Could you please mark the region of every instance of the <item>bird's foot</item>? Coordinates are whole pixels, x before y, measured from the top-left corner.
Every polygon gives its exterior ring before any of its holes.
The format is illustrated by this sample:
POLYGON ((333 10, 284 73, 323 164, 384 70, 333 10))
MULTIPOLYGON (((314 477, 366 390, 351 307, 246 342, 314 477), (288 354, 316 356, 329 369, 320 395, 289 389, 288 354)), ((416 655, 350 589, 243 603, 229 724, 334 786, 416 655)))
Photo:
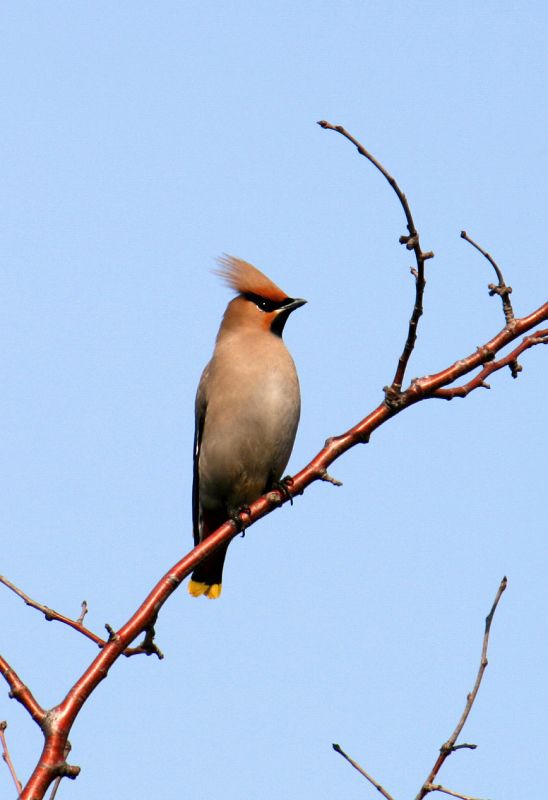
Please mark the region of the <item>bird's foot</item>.
POLYGON ((248 505, 244 504, 231 512, 230 518, 233 523, 238 531, 244 538, 245 534, 245 529, 248 523, 241 518, 242 514, 249 517, 251 510, 248 505))
POLYGON ((292 506, 293 504, 293 495, 291 491, 293 486, 294 482, 293 478, 288 474, 279 481, 273 483, 271 488, 274 490, 279 491, 284 499, 289 501, 292 506))

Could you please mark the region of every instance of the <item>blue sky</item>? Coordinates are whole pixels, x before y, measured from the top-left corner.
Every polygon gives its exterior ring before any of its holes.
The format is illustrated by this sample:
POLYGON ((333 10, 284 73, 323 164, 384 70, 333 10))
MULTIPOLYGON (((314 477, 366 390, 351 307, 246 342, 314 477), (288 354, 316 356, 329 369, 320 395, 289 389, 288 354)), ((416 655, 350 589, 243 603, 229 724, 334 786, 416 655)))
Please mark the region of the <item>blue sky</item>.
MULTIPOLYGON (((408 195, 424 248, 432 250, 423 320, 408 377, 438 371, 491 337, 502 325, 500 303, 487 295, 488 264, 458 237, 463 227, 496 257, 510 285, 518 317, 546 301, 546 9, 542 3, 367 3, 16 2, 2 6, 2 210, 1 421, 2 572, 43 603, 77 617, 82 598, 89 602, 88 624, 95 630, 123 624, 153 584, 191 545, 190 489, 194 391, 230 294, 210 271, 222 251, 253 261, 289 293, 310 302, 289 320, 285 336, 300 371, 303 416, 289 469, 295 473, 319 450, 327 436, 343 432, 377 405, 394 371, 413 301, 409 254, 397 244, 405 226, 395 197, 382 179, 342 138, 315 125, 322 118, 344 125, 386 165, 408 195)), ((220 602, 192 601, 184 586, 165 606, 156 629, 165 661, 141 658, 120 661, 83 710, 72 732, 72 761, 83 768, 79 778, 59 791, 66 798, 223 796, 224 800, 374 796, 376 791, 330 750, 336 740, 398 798, 414 796, 459 717, 477 668, 484 620, 502 574, 510 581, 495 620, 486 679, 463 738, 480 746, 451 756, 439 779, 451 789, 499 800, 544 797, 546 737, 546 351, 539 347, 525 355, 518 381, 503 371, 465 401, 423 403, 397 417, 332 467, 343 488, 318 485, 231 544, 220 602)), ((58 703, 96 652, 90 642, 32 612, 6 590, 0 592, 2 651, 46 707, 58 703)), ((15 765, 23 778, 32 770, 42 744, 39 732, 3 690, 0 701, 15 765)), ((7 771, 0 775, 3 797, 13 792, 7 771)))

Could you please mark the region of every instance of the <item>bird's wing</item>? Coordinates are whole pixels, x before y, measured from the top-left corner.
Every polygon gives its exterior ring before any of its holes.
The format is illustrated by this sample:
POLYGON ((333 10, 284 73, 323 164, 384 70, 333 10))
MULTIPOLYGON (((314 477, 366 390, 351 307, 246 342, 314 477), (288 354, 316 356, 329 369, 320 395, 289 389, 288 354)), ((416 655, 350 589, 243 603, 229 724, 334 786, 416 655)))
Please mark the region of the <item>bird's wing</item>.
POLYGON ((200 540, 199 486, 199 457, 206 413, 207 403, 206 393, 205 389, 209 370, 207 366, 204 370, 198 387, 195 405, 195 433, 194 438, 193 471, 192 506, 193 518, 193 527, 194 545, 199 544, 200 540))

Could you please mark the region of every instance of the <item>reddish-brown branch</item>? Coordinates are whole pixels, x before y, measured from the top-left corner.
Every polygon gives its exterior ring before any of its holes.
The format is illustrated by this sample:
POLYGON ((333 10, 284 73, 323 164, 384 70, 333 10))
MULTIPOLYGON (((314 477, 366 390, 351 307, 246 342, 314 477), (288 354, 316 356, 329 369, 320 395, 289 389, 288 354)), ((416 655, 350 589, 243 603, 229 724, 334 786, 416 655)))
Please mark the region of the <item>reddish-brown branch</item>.
POLYGON ((22 785, 18 778, 12 761, 9 752, 5 735, 5 731, 7 727, 7 721, 0 721, 0 741, 2 748, 2 757, 8 768, 14 782, 18 797, 22 789, 22 785))
POLYGON ((485 379, 493 373, 507 366, 511 367, 513 363, 517 363, 517 358, 526 350, 538 344, 548 344, 548 329, 542 329, 524 338, 520 345, 514 349, 505 357, 501 359, 487 363, 479 373, 471 380, 462 386, 438 390, 431 396, 441 399, 450 400, 456 397, 464 398, 471 392, 478 388, 490 388, 489 384, 485 384, 485 379))
POLYGON ((422 800, 430 791, 447 791, 435 785, 434 781, 445 761, 456 748, 456 742, 467 720, 478 693, 485 670, 488 664, 487 655, 491 625, 499 602, 507 586, 507 580, 505 576, 500 584, 490 611, 486 618, 480 663, 473 689, 468 695, 463 712, 453 732, 447 741, 441 746, 439 755, 431 771, 417 795, 416 800, 422 800))
POLYGON ((353 136, 342 126, 336 126, 324 120, 317 122, 323 129, 335 131, 344 137, 356 147, 359 154, 368 159, 385 178, 394 191, 398 198, 405 215, 408 234, 399 238, 400 244, 404 244, 407 250, 414 252, 417 268, 412 270, 415 280, 415 299, 412 313, 409 323, 407 338, 391 385, 385 388, 386 399, 388 403, 394 403, 398 404, 407 366, 415 345, 419 320, 423 313, 423 298, 426 281, 424 271, 424 263, 435 256, 432 251, 424 252, 420 246, 419 235, 415 225, 410 207, 406 197, 400 188, 396 180, 376 158, 353 136))
POLYGON ((38 704, 28 687, 23 683, 15 671, 4 658, 0 654, 0 674, 4 677, 10 688, 9 696, 19 702, 25 708, 36 723, 41 726, 45 718, 46 714, 45 710, 38 704))

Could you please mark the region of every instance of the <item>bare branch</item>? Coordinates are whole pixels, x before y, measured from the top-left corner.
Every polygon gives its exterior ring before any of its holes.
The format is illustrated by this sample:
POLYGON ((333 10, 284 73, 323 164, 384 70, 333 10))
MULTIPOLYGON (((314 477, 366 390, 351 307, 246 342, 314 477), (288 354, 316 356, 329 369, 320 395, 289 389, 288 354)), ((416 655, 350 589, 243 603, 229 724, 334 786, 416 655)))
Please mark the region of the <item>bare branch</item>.
POLYGON ((129 657, 142 654, 149 656, 152 655, 156 655, 160 661, 164 658, 164 654, 157 645, 154 640, 155 636, 155 630, 154 625, 151 625, 146 629, 144 638, 142 642, 139 646, 132 648, 126 648, 123 653, 124 656, 129 657))
POLYGON ((343 483, 329 474, 327 471, 324 471, 321 477, 322 481, 330 483, 335 486, 340 487, 344 484, 343 483))
POLYGON ((438 788, 434 789, 433 782, 448 756, 457 749, 456 742, 467 720, 474 703, 482 681, 483 675, 488 664, 487 655, 491 625, 499 602, 507 586, 507 578, 503 577, 499 586, 490 611, 486 618, 480 663, 473 690, 468 694, 464 710, 453 732, 447 741, 441 746, 439 755, 431 771, 417 795, 416 800, 422 800, 431 791, 444 791, 451 795, 450 791, 438 788))
MULTIPOLYGON (((63 775, 59 775, 55 780, 53 784, 52 789, 49 800, 55 800, 56 795, 62 780, 63 775)), ((66 760, 71 750, 71 743, 67 740, 64 750, 63 758, 66 760)))
POLYGON ((537 331, 533 334, 524 338, 521 344, 513 350, 505 357, 499 360, 494 360, 487 363, 481 371, 470 381, 462 386, 450 388, 442 388, 435 391, 431 396, 440 399, 451 400, 456 397, 464 398, 471 392, 478 388, 490 388, 489 384, 485 383, 485 378, 507 366, 512 368, 512 364, 517 362, 517 357, 526 350, 538 344, 548 344, 548 329, 540 330, 537 331))
POLYGON ((506 286, 501 270, 491 255, 487 252, 477 243, 463 230, 460 235, 463 239, 469 243, 485 257, 493 267, 497 276, 498 284, 495 288, 491 283, 489 286, 491 296, 498 294, 501 298, 506 323, 509 324, 514 318, 514 314, 511 302, 509 296, 512 292, 512 287, 506 286))
POLYGON ((35 609, 42 613, 47 621, 57 621, 69 626, 94 642, 100 647, 104 647, 105 641, 83 625, 83 620, 87 611, 87 604, 84 600, 82 604, 82 611, 78 619, 75 620, 67 617, 52 609, 32 599, 5 577, 0 575, 0 582, 22 599, 26 605, 35 609))
POLYGON ((15 671, 0 654, 0 674, 4 677, 10 688, 9 694, 10 698, 16 699, 27 711, 35 722, 41 727, 46 716, 46 712, 37 702, 29 689, 21 680, 15 671))
POLYGON ((407 338, 391 385, 385 388, 386 400, 388 404, 394 403, 397 405, 407 366, 415 345, 419 320, 423 313, 423 300, 425 285, 424 262, 434 257, 434 253, 430 251, 426 252, 422 251, 419 241, 419 237, 407 199, 395 179, 377 159, 356 139, 341 126, 335 126, 324 120, 317 123, 324 129, 335 131, 343 136, 355 146, 360 154, 370 161, 382 174, 396 193, 405 214, 408 234, 400 237, 399 242, 405 245, 407 250, 413 250, 417 266, 412 272, 415 278, 416 295, 412 314, 409 324, 407 338))
MULTIPOLYGON (((498 284, 489 284, 488 286, 490 297, 496 294, 501 298, 503 311, 507 326, 511 323, 514 318, 514 314, 512 304, 510 300, 510 296, 513 288, 506 285, 501 270, 491 255, 487 252, 478 244, 468 236, 467 232, 463 230, 461 233, 461 237, 470 244, 486 258, 493 267, 497 276, 498 284)), ((513 378, 517 378, 518 374, 522 371, 522 366, 515 360, 509 364, 511 372, 513 378)))
POLYGON ((77 619, 76 621, 78 625, 82 625, 85 617, 88 612, 88 606, 86 601, 84 600, 81 604, 81 613, 77 619))
POLYGON ((5 731, 7 727, 7 721, 0 721, 0 741, 2 748, 2 758, 7 765, 15 785, 18 797, 22 789, 22 785, 18 778, 12 761, 8 749, 5 735, 5 731))
POLYGON ((430 792, 438 791, 460 799, 461 800, 479 800, 481 799, 462 794, 449 789, 439 784, 435 785, 431 783, 428 788, 430 792))
POLYGON ((339 745, 334 743, 332 746, 334 750, 338 753, 345 759, 363 776, 381 793, 386 800, 394 800, 392 796, 385 790, 383 786, 379 783, 361 767, 358 763, 345 753, 339 745))
MULTIPOLYGON (((35 609, 42 613, 47 621, 58 621, 77 631, 94 642, 101 648, 105 647, 106 641, 94 633, 83 625, 83 620, 88 612, 87 602, 83 601, 81 605, 81 612, 78 619, 74 620, 63 615, 48 606, 39 603, 31 598, 4 576, 0 576, 0 582, 22 599, 26 605, 35 609)), ((150 638, 150 633, 147 633, 147 637, 139 647, 127 648, 124 654, 129 657, 142 654, 148 655, 156 654, 160 660, 164 657, 161 651, 150 638)), ((113 634, 113 629, 106 625, 107 631, 113 634)), ((153 639, 154 637, 154 628, 151 627, 153 639)))

